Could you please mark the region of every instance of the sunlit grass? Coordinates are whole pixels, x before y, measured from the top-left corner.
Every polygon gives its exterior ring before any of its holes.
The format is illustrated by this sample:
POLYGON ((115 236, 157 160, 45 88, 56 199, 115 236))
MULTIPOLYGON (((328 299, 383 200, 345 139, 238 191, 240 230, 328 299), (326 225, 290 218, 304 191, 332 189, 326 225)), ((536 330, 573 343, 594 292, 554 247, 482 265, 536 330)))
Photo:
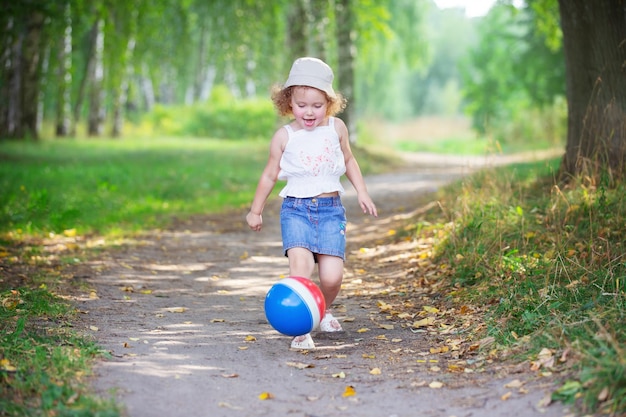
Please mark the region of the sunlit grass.
MULTIPOLYGON (((599 410, 621 416, 626 410, 626 351, 623 347, 626 343, 626 244, 626 187, 622 184, 610 189, 604 184, 591 183, 586 179, 565 186, 555 183, 554 176, 559 160, 546 163, 523 164, 479 173, 445 189, 439 196, 444 217, 439 213, 428 221, 440 227, 437 255, 439 261, 452 266, 448 277, 455 298, 489 308, 487 314, 487 333, 501 345, 531 357, 542 349, 550 349, 557 358, 564 355, 567 359, 544 371, 558 370, 564 374, 563 387, 555 392, 555 398, 568 403, 585 398, 581 406, 586 412, 599 410)), ((420 224, 414 228, 419 234, 420 224)))
MULTIPOLYGON (((103 234, 133 232, 163 226, 174 216, 181 217, 237 209, 250 204, 260 175, 267 160, 269 141, 251 140, 234 141, 210 139, 157 138, 151 139, 44 141, 40 143, 0 142, 0 232, 33 235, 63 232, 70 229, 75 230, 80 234, 93 233, 103 234)), ((389 159, 355 147, 364 173, 389 168, 389 159)))
POLYGON ((0 408, 2 416, 92 416, 115 417, 121 415, 112 400, 104 400, 90 395, 88 387, 89 370, 94 359, 101 355, 96 345, 74 333, 69 323, 75 313, 71 305, 55 296, 43 286, 35 289, 0 290, 0 408))
POLYGON ((173 139, 154 139, 113 141, 107 140, 49 141, 38 144, 30 143, 4 143, 0 145, 0 157, 3 161, 0 168, 0 193, 1 197, 0 228, 4 233, 9 231, 36 234, 76 229, 81 233, 107 233, 115 229, 132 231, 162 225, 172 213, 182 216, 226 210, 248 204, 267 156, 267 144, 259 141, 238 142, 213 140, 173 139))

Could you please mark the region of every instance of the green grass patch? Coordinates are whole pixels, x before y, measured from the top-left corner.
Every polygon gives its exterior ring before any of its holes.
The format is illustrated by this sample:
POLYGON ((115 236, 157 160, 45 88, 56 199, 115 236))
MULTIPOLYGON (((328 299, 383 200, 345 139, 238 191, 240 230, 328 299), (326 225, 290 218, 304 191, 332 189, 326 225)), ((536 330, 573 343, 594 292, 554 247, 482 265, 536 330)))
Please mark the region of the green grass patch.
POLYGON ((92 416, 113 417, 121 415, 112 400, 104 400, 90 394, 86 380, 93 360, 101 354, 96 345, 77 335, 72 331, 70 323, 75 313, 71 305, 47 290, 45 284, 36 289, 22 288, 0 291, 0 416, 92 416))
POLYGON ((111 141, 97 140, 49 141, 41 143, 0 143, 0 193, 2 197, 0 212, 0 231, 30 234, 60 233, 69 229, 75 229, 80 233, 92 233, 107 234, 134 231, 163 225, 173 213, 181 216, 225 210, 249 204, 255 186, 267 158, 267 143, 259 141, 237 141, 162 138, 158 139, 111 141))
MULTIPOLYGON (((165 225, 174 216, 183 217, 198 214, 212 213, 245 207, 250 204, 260 175, 266 163, 269 150, 269 140, 239 140, 160 138, 153 139, 46 141, 39 143, 5 142, 0 144, 0 232, 9 233, 18 241, 20 235, 43 235, 73 230, 80 234, 94 233, 106 235, 130 233, 165 225)), ((355 147, 355 152, 365 172, 374 172, 389 167, 389 159, 355 147)), ((278 182, 275 192, 282 186, 278 182)))
POLYGON ((406 140, 400 140, 395 144, 395 148, 401 152, 424 152, 441 154, 462 155, 484 155, 490 151, 490 146, 487 140, 479 138, 457 137, 447 137, 440 140, 425 142, 406 140))
POLYGON ((598 411, 620 415, 626 412, 626 314, 626 207, 624 183, 610 189, 601 183, 575 182, 565 186, 558 186, 553 178, 559 160, 517 165, 482 172, 446 189, 440 196, 445 220, 439 215, 430 222, 439 225, 443 232, 437 246, 437 258, 452 267, 448 276, 455 295, 466 302, 489 306, 487 315, 488 333, 502 346, 507 346, 525 354, 536 355, 544 348, 551 349, 557 358, 569 349, 569 360, 554 365, 567 375, 560 390, 554 393, 556 399, 573 402, 580 398, 585 399, 580 405, 585 412, 598 411))

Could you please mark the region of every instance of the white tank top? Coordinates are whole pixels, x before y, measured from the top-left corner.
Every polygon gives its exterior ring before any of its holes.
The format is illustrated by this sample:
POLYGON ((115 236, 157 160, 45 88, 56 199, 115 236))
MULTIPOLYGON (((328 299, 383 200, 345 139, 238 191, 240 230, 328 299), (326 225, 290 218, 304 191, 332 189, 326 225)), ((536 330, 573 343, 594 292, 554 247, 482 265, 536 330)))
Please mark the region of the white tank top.
POLYGON ((340 177, 346 172, 345 161, 338 134, 334 128, 334 117, 329 117, 328 126, 320 126, 311 131, 303 129, 295 131, 288 125, 284 126, 288 133, 288 140, 281 158, 278 179, 287 181, 286 186, 279 192, 281 197, 291 197, 306 198, 316 196, 320 194, 333 192, 346 193, 340 181, 340 177))

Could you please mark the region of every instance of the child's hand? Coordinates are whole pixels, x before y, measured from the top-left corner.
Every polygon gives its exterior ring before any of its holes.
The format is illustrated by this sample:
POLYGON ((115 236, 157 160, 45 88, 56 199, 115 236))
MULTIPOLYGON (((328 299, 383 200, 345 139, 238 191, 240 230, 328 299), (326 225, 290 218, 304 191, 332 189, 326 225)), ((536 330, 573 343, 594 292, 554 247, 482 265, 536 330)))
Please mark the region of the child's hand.
POLYGON ((246 217, 246 220, 250 228, 255 231, 260 231, 262 227, 262 216, 259 214, 254 214, 256 213, 249 212, 246 217))
POLYGON ((376 217, 378 216, 376 207, 368 193, 358 194, 358 201, 363 211, 363 213, 368 213, 373 216, 376 217))

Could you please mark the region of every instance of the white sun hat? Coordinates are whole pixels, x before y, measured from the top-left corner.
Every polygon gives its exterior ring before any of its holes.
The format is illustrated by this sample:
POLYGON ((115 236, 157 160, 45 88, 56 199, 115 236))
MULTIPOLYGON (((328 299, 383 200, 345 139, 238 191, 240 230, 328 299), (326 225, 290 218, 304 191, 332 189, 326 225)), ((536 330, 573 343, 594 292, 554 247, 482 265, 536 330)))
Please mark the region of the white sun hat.
POLYGON ((324 62, 318 58, 308 57, 303 57, 297 59, 293 64, 287 80, 284 85, 284 89, 291 86, 308 86, 313 87, 325 92, 330 97, 336 97, 332 84, 334 77, 332 69, 324 62))

